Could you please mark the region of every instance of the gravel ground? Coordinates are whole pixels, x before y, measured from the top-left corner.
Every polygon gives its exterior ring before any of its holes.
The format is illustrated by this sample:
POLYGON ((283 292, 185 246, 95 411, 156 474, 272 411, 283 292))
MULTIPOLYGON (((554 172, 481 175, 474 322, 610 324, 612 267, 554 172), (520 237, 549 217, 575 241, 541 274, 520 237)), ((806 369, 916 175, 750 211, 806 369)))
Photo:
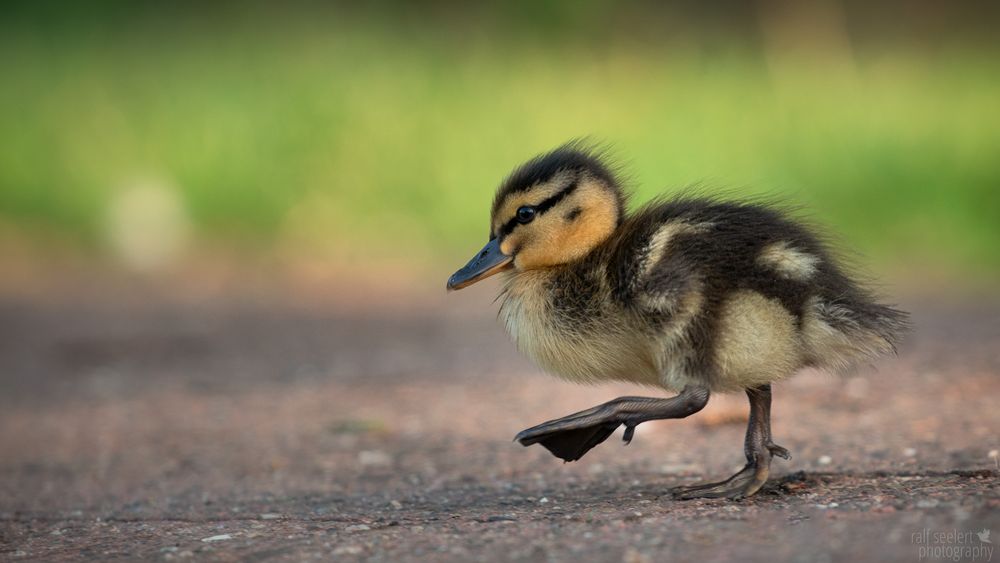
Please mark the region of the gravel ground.
POLYGON ((564 464, 539 447, 523 448, 510 440, 522 428, 625 394, 656 393, 623 386, 579 387, 543 375, 515 352, 496 324, 488 291, 478 288, 448 297, 414 297, 405 314, 384 305, 306 303, 277 299, 0 299, 0 560, 41 560, 399 560, 826 561, 992 560, 995 541, 984 543, 976 533, 991 528, 1000 539, 1000 496, 997 451, 1000 446, 1000 304, 943 305, 926 299, 912 305, 918 329, 899 357, 845 379, 809 372, 774 388, 775 441, 793 451, 792 461, 775 460, 772 481, 754 499, 674 502, 666 492, 675 485, 728 475, 740 467, 747 405, 742 396, 715 396, 706 410, 686 420, 644 424, 629 447, 613 438, 576 463, 564 464))

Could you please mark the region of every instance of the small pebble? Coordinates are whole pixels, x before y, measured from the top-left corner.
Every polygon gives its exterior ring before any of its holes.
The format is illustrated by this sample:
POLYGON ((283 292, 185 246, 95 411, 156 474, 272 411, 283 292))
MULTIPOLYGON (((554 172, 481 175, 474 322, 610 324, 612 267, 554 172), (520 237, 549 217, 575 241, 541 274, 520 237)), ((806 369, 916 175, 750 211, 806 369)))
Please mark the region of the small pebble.
POLYGON ((352 525, 345 528, 345 531, 352 532, 367 531, 371 529, 368 525, 360 524, 356 525, 352 525))
POLYGON ((628 547, 622 557, 623 563, 650 563, 654 560, 649 555, 642 553, 631 547, 628 547))
POLYGON ((364 450, 358 453, 358 462, 363 466, 386 466, 392 464, 393 458, 387 453, 380 450, 364 450))
POLYGON ((542 497, 539 501, 538 500, 539 504, 547 504, 549 501, 550 500, 546 497, 542 497))
POLYGON ((818 461, 818 464, 823 465, 828 465, 833 462, 831 457, 827 455, 822 455, 824 456, 819 457, 817 461, 818 461))
POLYGON ((275 513, 262 513, 264 514, 260 514, 260 519, 263 520, 273 520, 281 518, 281 514, 275 513))
POLYGON ((910 447, 903 449, 903 455, 906 457, 913 457, 917 454, 917 450, 914 448, 910 447))
POLYGON ((659 467, 659 472, 663 474, 694 473, 698 473, 702 471, 702 467, 700 465, 687 463, 678 463, 676 464, 664 464, 659 467))
POLYGON ((353 545, 349 545, 345 546, 340 546, 334 549, 332 553, 335 555, 356 555, 362 553, 363 549, 359 546, 353 545))
POLYGON ((936 507, 941 503, 936 499, 924 499, 917 502, 916 505, 919 508, 932 508, 936 507))
POLYGON ((398 510, 402 509, 402 503, 397 500, 391 500, 389 504, 394 509, 398 510))
POLYGON ((643 512, 635 511, 630 514, 626 515, 623 519, 627 522, 631 522, 639 520, 643 517, 643 512))
POLYGON ((210 542, 223 541, 232 539, 232 534, 223 534, 207 537, 200 540, 203 542, 210 542))

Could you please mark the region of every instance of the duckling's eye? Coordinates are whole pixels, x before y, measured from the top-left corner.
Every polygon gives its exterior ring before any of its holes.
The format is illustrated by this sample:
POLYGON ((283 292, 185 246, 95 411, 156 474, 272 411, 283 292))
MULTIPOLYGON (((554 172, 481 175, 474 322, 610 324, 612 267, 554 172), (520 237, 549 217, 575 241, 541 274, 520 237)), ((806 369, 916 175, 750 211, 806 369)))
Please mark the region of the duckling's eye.
POLYGON ((531 222, 535 218, 536 212, 535 208, 530 206, 523 206, 517 209, 516 218, 519 223, 524 224, 531 222))

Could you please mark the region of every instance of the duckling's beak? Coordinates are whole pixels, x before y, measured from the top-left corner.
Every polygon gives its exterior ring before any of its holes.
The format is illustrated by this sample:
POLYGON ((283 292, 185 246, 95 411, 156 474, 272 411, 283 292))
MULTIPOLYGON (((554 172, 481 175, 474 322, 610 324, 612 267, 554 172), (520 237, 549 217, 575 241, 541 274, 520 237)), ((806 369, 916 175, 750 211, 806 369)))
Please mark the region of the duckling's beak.
POLYGON ((506 255, 500 250, 499 239, 493 239, 463 267, 453 274, 446 283, 449 291, 463 288, 511 267, 513 260, 513 256, 506 255))

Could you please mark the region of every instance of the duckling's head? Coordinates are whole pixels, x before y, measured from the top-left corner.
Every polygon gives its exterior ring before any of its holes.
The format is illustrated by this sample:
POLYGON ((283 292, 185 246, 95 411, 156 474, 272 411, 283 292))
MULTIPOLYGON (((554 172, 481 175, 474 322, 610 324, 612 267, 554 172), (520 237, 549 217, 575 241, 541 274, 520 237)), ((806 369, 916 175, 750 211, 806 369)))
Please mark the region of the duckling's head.
POLYGON ((557 266, 580 260, 611 236, 621 222, 624 212, 624 194, 613 172, 594 150, 572 143, 532 159, 511 173, 498 189, 492 205, 489 242, 468 264, 451 276, 447 286, 449 290, 460 289, 502 271, 512 269, 523 271, 557 266))

